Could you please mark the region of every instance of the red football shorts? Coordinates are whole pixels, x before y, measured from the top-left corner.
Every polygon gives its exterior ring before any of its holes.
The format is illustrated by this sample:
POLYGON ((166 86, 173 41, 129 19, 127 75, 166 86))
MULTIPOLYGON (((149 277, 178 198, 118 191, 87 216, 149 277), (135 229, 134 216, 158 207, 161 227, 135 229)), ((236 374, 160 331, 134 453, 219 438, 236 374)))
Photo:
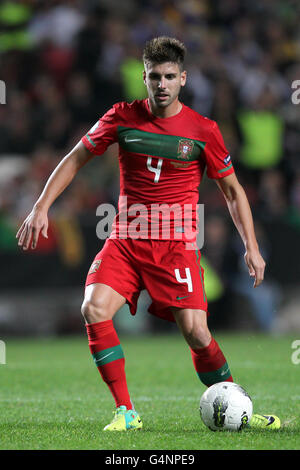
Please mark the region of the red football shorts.
POLYGON ((146 288, 153 302, 148 309, 150 313, 170 321, 175 321, 170 307, 199 309, 207 311, 207 300, 204 288, 204 271, 200 264, 201 255, 199 250, 187 250, 184 241, 128 239, 107 239, 102 249, 96 256, 87 275, 86 286, 95 283, 102 283, 109 286, 125 298, 129 306, 132 315, 136 314, 137 302, 141 291, 146 288))

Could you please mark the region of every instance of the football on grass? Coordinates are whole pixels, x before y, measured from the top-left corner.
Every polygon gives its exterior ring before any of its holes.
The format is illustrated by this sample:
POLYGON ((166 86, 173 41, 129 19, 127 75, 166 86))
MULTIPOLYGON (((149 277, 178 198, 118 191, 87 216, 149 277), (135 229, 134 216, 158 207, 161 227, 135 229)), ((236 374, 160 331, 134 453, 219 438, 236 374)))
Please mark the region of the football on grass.
POLYGON ((211 386, 205 391, 200 400, 200 415, 204 423, 210 430, 215 431, 221 430, 238 431, 247 425, 251 418, 253 410, 252 400, 244 389, 238 384, 230 382, 221 382, 211 386))

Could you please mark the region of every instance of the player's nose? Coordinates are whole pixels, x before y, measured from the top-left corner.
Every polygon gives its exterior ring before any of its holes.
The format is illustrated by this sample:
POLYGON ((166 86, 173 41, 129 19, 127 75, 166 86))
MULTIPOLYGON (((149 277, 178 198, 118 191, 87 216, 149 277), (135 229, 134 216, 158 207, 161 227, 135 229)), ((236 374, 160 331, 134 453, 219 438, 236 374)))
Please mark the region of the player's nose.
POLYGON ((159 82, 158 87, 161 89, 165 89, 166 87, 166 79, 163 77, 162 76, 159 82))

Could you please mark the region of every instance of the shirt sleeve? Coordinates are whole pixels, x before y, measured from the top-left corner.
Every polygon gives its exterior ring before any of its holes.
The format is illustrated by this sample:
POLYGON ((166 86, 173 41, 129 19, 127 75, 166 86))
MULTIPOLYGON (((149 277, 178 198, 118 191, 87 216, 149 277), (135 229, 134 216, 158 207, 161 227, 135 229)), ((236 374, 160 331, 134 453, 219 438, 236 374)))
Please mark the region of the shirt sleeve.
POLYGON ((218 126, 216 122, 213 122, 213 125, 209 140, 205 146, 204 151, 204 155, 207 167, 207 176, 212 179, 219 179, 234 173, 234 170, 230 155, 226 147, 225 146, 224 141, 218 126))
POLYGON ((117 142, 117 113, 116 106, 112 108, 100 118, 81 140, 87 149, 92 153, 96 155, 102 155, 111 144, 117 142))

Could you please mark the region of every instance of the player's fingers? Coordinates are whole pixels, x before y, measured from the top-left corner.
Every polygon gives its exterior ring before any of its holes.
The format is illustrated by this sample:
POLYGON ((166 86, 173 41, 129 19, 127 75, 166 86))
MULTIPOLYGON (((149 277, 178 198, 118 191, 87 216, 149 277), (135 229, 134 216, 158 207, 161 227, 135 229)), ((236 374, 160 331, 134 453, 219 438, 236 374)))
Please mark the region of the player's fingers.
POLYGON ((32 230, 32 238, 31 249, 35 249, 37 245, 38 240, 40 232, 40 229, 37 229, 33 227, 32 230))
POLYGON ((252 277, 255 275, 255 271, 251 262, 250 261, 248 254, 246 253, 244 257, 245 262, 248 268, 249 275, 252 277))
POLYGON ((250 262, 247 262, 248 269, 250 277, 251 276, 252 277, 256 275, 256 272, 253 266, 250 262))
POLYGON ((256 267, 255 274, 255 282, 254 287, 258 287, 262 282, 264 278, 265 264, 259 265, 261 266, 256 267))
POLYGON ((24 229, 25 221, 23 221, 23 222, 16 234, 16 238, 20 238, 19 237, 23 230, 24 229))
POLYGON ((22 232, 20 232, 18 243, 19 246, 22 246, 24 242, 25 237, 27 233, 27 224, 25 224, 23 228, 22 232))
POLYGON ((264 278, 264 270, 262 269, 260 269, 257 274, 256 276, 256 280, 254 288, 255 287, 257 287, 263 282, 264 278))
POLYGON ((253 288, 257 286, 258 277, 258 273, 256 269, 254 267, 249 261, 247 264, 250 277, 254 278, 253 288))
POLYGON ((249 275, 252 277, 256 276, 256 273, 253 267, 250 267, 249 270, 249 275))
POLYGON ((23 250, 27 250, 30 244, 31 238, 32 238, 32 234, 34 230, 32 227, 33 226, 27 226, 27 229, 26 234, 24 238, 23 245, 23 250))
POLYGON ((45 223, 42 229, 42 233, 44 237, 44 238, 48 238, 48 224, 45 223))

